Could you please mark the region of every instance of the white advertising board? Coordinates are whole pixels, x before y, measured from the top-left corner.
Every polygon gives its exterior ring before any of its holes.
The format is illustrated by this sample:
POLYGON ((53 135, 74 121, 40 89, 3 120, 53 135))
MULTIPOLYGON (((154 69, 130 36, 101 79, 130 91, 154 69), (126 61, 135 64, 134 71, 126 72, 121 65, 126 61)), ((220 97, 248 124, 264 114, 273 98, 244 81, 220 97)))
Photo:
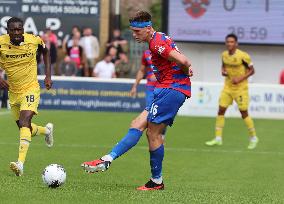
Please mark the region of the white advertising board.
MULTIPOLYGON (((249 87, 250 99, 249 112, 252 117, 259 118, 267 118, 284 119, 284 86, 279 85, 257 84, 250 84, 249 87)), ((178 115, 193 116, 204 116, 215 117, 217 113, 218 109, 218 102, 220 93, 223 87, 223 83, 210 83, 192 82, 192 97, 186 101, 179 111, 178 115)), ((230 107, 229 107, 226 113, 226 116, 233 117, 240 116, 240 114, 237 106, 235 103, 230 107)))

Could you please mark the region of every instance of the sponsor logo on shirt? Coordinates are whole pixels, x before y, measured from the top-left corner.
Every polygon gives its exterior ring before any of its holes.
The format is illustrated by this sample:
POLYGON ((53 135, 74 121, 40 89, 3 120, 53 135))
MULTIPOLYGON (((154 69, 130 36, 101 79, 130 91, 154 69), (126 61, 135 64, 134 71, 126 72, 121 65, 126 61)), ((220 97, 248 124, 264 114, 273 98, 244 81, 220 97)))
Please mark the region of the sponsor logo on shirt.
POLYGON ((156 48, 158 52, 160 55, 164 52, 165 48, 164 46, 156 46, 156 48))
POLYGON ((22 54, 16 55, 17 54, 11 55, 6 54, 6 58, 9 59, 7 58, 15 59, 22 58, 20 59, 24 58, 28 58, 34 55, 33 53, 24 53, 26 54, 22 54))

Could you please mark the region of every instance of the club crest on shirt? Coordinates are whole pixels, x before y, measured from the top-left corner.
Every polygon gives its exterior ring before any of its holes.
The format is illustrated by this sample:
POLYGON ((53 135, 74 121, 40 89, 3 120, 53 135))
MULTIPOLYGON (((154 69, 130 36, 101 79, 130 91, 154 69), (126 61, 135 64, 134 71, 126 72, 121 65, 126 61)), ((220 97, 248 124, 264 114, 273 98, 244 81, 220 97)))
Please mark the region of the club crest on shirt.
POLYGON ((210 3, 210 0, 182 0, 182 2, 184 5, 186 12, 193 18, 198 18, 204 15, 205 14, 210 3))
POLYGON ((155 46, 155 47, 157 50, 158 54, 160 54, 160 55, 164 52, 165 48, 164 46, 155 46))

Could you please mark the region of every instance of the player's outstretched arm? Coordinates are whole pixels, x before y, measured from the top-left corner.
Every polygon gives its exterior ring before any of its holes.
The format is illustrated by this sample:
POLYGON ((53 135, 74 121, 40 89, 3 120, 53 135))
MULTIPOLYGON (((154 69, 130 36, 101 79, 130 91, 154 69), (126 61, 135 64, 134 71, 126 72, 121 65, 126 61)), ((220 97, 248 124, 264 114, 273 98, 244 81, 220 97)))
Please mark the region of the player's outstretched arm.
POLYGON ((168 60, 176 62, 181 68, 185 74, 186 74, 190 77, 193 76, 193 72, 191 67, 191 63, 189 59, 184 55, 175 50, 172 50, 169 54, 168 60))
POLYGON ((130 92, 130 94, 132 97, 136 96, 137 92, 137 87, 141 80, 144 78, 145 74, 145 70, 146 66, 142 64, 141 64, 140 68, 137 73, 136 76, 136 78, 135 83, 134 83, 130 92))
POLYGON ((45 74, 46 76, 44 81, 46 89, 48 90, 52 87, 51 72, 51 71, 50 54, 48 48, 44 47, 43 49, 42 47, 43 58, 45 66, 45 74))

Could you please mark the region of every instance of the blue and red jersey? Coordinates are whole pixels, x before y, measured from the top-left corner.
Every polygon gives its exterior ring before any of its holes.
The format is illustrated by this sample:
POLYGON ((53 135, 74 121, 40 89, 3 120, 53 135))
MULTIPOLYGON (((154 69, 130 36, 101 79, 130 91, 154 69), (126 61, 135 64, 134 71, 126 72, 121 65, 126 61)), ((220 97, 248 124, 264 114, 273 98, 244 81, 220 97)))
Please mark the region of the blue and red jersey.
POLYGON ((150 50, 145 50, 142 56, 141 63, 145 66, 146 70, 146 78, 147 82, 146 85, 147 89, 152 90, 154 90, 155 87, 157 82, 156 78, 153 71, 153 67, 151 59, 151 54, 150 50))
POLYGON ((163 33, 159 32, 154 32, 152 37, 149 43, 149 48, 151 52, 152 57, 151 59, 153 67, 153 71, 155 75, 158 82, 156 85, 157 88, 170 88, 181 92, 188 97, 192 96, 191 95, 191 83, 189 78, 176 63, 168 60, 169 53, 173 50, 179 51, 174 41, 163 33))

